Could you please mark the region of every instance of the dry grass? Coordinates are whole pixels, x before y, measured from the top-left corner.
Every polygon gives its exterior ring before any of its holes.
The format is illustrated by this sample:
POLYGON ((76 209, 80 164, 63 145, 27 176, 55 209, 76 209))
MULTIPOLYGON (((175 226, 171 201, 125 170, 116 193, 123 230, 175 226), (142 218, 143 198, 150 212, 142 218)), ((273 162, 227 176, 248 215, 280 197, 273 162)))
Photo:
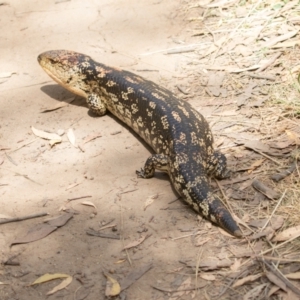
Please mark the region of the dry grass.
MULTIPOLYGON (((280 270, 268 268, 267 264, 254 260, 259 253, 254 251, 255 246, 263 242, 260 252, 278 259, 276 264, 285 271, 279 260, 290 258, 299 261, 300 240, 296 238, 282 243, 272 242, 272 238, 286 229, 299 225, 300 203, 300 187, 298 167, 292 174, 277 183, 269 177, 288 168, 296 158, 300 139, 300 85, 298 81, 300 70, 299 30, 300 26, 300 5, 295 1, 264 1, 222 1, 218 2, 202 1, 188 1, 186 12, 189 25, 190 38, 186 43, 187 47, 193 44, 193 49, 186 52, 183 46, 181 52, 184 62, 182 68, 188 75, 191 96, 181 95, 204 113, 211 125, 218 145, 229 157, 229 162, 235 171, 232 182, 237 178, 252 175, 251 179, 258 179, 281 196, 279 200, 271 200, 252 188, 251 182, 243 188, 244 182, 223 184, 224 198, 232 198, 232 193, 242 193, 243 197, 238 201, 231 201, 231 207, 240 220, 241 226, 247 236, 247 245, 243 242, 239 243, 240 247, 253 250, 253 258, 242 258, 240 268, 235 269, 237 276, 245 266, 257 266, 249 272, 256 274, 263 271, 272 273, 289 286, 288 278, 280 278, 280 270), (270 235, 253 238, 252 233, 259 233, 271 228, 273 215, 283 217, 285 222, 270 235), (241 140, 253 142, 257 140, 270 147, 286 143, 288 147, 269 148, 269 150, 246 149, 241 140), (267 219, 265 226, 247 228, 250 220, 267 219), (257 163, 264 157, 263 163, 257 163)), ((225 298, 244 295, 244 299, 286 298, 291 293, 299 293, 288 286, 287 292, 280 290, 273 293, 271 288, 277 284, 270 279, 272 275, 262 278, 268 285, 258 292, 254 289, 261 282, 261 278, 235 289, 230 289, 230 285, 221 293, 225 298)), ((227 275, 233 271, 227 270, 227 275)))

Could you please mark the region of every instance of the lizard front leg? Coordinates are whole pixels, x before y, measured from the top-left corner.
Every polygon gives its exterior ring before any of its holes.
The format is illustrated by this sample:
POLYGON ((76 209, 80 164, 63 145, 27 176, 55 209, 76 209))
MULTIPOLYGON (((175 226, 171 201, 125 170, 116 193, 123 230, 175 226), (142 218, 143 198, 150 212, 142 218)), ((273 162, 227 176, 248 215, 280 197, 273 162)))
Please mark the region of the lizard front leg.
POLYGON ((88 105, 88 106, 92 112, 100 116, 102 116, 107 113, 107 109, 104 102, 102 101, 100 96, 98 94, 94 93, 90 94, 89 94, 86 100, 88 105))

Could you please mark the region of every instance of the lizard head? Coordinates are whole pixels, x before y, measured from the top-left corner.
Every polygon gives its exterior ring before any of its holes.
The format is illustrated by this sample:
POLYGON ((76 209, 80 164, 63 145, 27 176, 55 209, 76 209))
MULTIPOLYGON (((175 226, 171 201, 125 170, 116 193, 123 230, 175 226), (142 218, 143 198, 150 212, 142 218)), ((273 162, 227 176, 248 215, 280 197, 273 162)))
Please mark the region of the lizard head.
POLYGON ((51 51, 48 51, 41 54, 37 57, 39 63, 44 70, 51 78, 64 87, 70 91, 80 96, 87 97, 87 93, 89 90, 88 72, 87 71, 91 65, 93 61, 90 57, 73 51, 63 50, 55 50, 51 51))

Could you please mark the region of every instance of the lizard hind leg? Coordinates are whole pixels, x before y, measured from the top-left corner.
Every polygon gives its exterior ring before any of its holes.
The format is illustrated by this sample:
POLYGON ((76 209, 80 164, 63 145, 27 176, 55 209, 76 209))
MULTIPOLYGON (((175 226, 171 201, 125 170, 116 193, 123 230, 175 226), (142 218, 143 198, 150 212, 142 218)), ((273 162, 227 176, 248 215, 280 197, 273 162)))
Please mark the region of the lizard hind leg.
POLYGON ((227 160, 224 154, 221 153, 217 151, 214 151, 210 158, 208 160, 208 165, 207 169, 208 173, 209 174, 213 175, 215 178, 220 179, 224 179, 229 177, 230 176, 230 172, 227 168, 227 160))
POLYGON ((152 155, 147 159, 145 164, 143 168, 139 171, 136 171, 136 174, 141 178, 150 178, 154 176, 155 170, 156 169, 162 171, 168 171, 169 159, 167 155, 161 154, 156 154, 152 155))

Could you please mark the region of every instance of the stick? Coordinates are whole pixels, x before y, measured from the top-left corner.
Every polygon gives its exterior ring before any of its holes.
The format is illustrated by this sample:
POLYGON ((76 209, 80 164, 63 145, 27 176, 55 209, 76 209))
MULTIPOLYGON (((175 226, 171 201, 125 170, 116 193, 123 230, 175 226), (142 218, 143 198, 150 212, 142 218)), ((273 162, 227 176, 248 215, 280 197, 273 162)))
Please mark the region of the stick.
POLYGON ((95 236, 103 238, 115 239, 120 240, 120 236, 110 234, 106 234, 98 232, 92 229, 90 229, 86 231, 86 234, 93 236, 95 236))
POLYGON ((48 213, 38 213, 36 214, 30 215, 22 217, 11 218, 11 219, 0 220, 0 224, 4 224, 8 223, 13 222, 21 221, 34 218, 40 217, 48 215, 48 213))
POLYGON ((281 280, 285 283, 288 288, 292 290, 292 291, 298 295, 300 295, 300 290, 289 281, 278 269, 268 263, 262 258, 258 258, 259 261, 263 262, 268 269, 281 280))
POLYGON ((243 75, 246 76, 247 76, 260 79, 265 79, 273 81, 277 80, 276 79, 276 77, 271 75, 262 75, 247 73, 247 72, 243 75))
POLYGON ((160 287, 156 287, 158 286, 151 285, 151 287, 155 289, 163 292, 172 293, 184 291, 189 291, 196 290, 201 288, 203 287, 193 287, 189 288, 177 289, 171 289, 160 287))
POLYGON ((81 199, 85 198, 89 198, 93 196, 90 195, 86 195, 88 196, 82 196, 73 198, 69 198, 68 201, 72 201, 81 199))
POLYGON ((261 229, 260 231, 262 232, 266 227, 270 221, 278 207, 281 203, 281 202, 283 199, 286 193, 287 189, 285 189, 284 193, 282 195, 273 211, 265 224, 261 229))

